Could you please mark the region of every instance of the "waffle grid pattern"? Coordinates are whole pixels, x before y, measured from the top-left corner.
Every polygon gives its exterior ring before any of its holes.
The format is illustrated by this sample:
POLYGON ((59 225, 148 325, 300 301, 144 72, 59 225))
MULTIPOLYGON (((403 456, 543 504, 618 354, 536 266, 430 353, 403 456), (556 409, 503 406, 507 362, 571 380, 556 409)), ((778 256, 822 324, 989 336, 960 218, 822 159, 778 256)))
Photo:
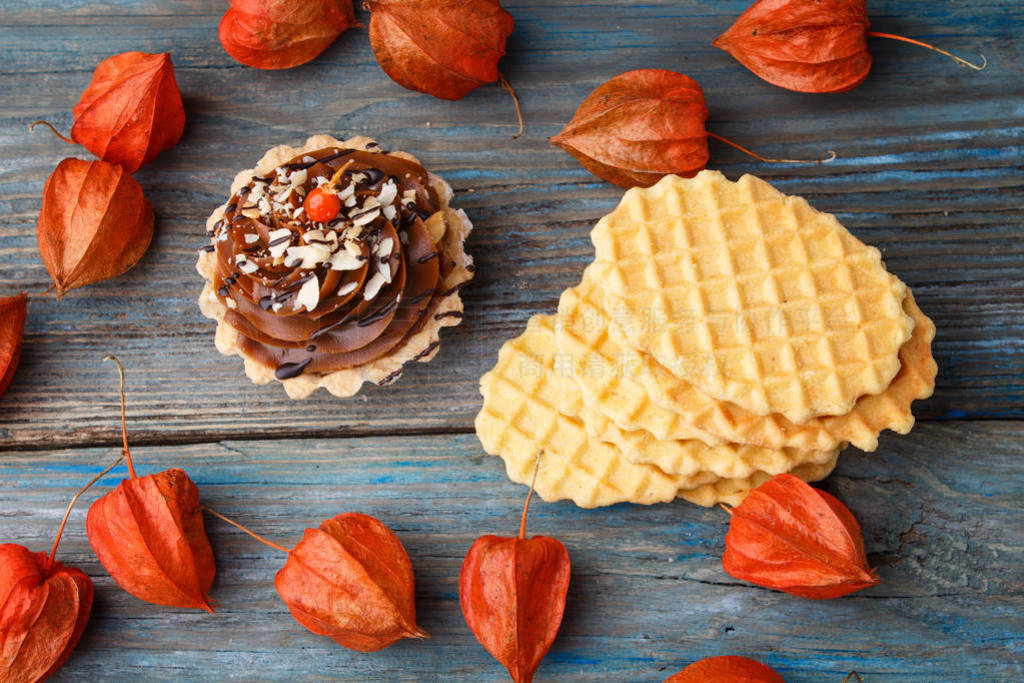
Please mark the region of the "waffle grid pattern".
MULTIPOLYGON (((900 348, 899 357, 902 366, 888 387, 880 394, 860 397, 848 414, 813 418, 802 424, 796 424, 779 415, 759 416, 727 403, 714 401, 688 383, 679 379, 655 363, 650 363, 647 371, 639 377, 655 404, 672 414, 677 414, 683 422, 715 434, 729 441, 779 448, 786 447, 828 449, 847 442, 865 451, 875 451, 881 431, 890 430, 902 434, 908 433, 913 425, 912 402, 929 397, 933 393, 937 367, 931 352, 931 343, 935 334, 934 323, 919 310, 912 294, 908 292, 902 307, 915 323, 911 338, 900 348)), ((613 340, 619 338, 614 328, 610 333, 613 340)))
MULTIPOLYGON (((582 405, 578 392, 570 379, 555 372, 554 357, 556 352, 553 315, 532 317, 524 334, 502 346, 496 366, 480 379, 484 403, 476 421, 477 432, 486 451, 504 458, 508 475, 513 481, 525 484, 531 480, 537 450, 545 450, 536 482, 537 493, 547 501, 569 499, 581 507, 596 507, 622 502, 648 504, 670 501, 677 496, 706 507, 721 502, 738 503, 749 490, 772 475, 756 469, 747 477, 709 479, 703 472, 697 478, 667 474, 655 466, 628 462, 614 445, 592 438, 581 420, 560 411, 578 411, 582 405)), ((834 455, 828 462, 800 465, 794 473, 811 481, 826 477, 836 462, 834 455)))
POLYGON ((597 224, 592 234, 598 258, 609 266, 605 305, 632 345, 659 358, 681 359, 667 369, 719 400, 729 401, 759 414, 780 413, 796 423, 818 415, 846 413, 860 395, 881 393, 899 369, 897 350, 909 338, 912 323, 899 306, 907 288, 883 268, 878 251, 857 241, 832 216, 815 211, 801 198, 787 197, 760 180, 746 175, 735 185, 716 172, 704 171, 691 181, 668 176, 652 188, 628 191, 619 206, 597 224), (671 216, 671 225, 658 216, 671 216))
POLYGON ((618 425, 626 429, 648 429, 655 432, 671 433, 673 439, 699 439, 709 445, 721 445, 724 440, 683 420, 675 413, 667 411, 653 401, 641 381, 642 375, 651 370, 642 355, 628 346, 614 343, 609 337, 609 318, 603 309, 603 294, 599 284, 604 270, 600 264, 591 264, 585 271, 580 284, 563 292, 559 302, 556 338, 558 353, 570 360, 573 377, 580 389, 583 401, 587 406, 609 417, 618 425))
POLYGON ((629 461, 656 465, 663 471, 686 475, 709 471, 719 477, 747 477, 757 470, 773 473, 789 471, 802 462, 824 462, 834 449, 813 451, 792 449, 779 450, 729 443, 717 437, 710 446, 702 435, 699 440, 691 437, 689 431, 702 434, 677 414, 662 408, 651 401, 644 387, 632 374, 644 371, 640 354, 610 342, 607 332, 609 320, 601 308, 600 265, 592 264, 585 271, 580 284, 565 291, 560 298, 555 336, 558 356, 563 357, 584 404, 573 413, 580 416, 591 435, 616 445, 629 461), (653 422, 663 424, 669 422, 688 435, 669 439, 656 439, 645 427, 653 422), (628 430, 620 428, 617 421, 627 421, 637 426, 628 430))
POLYGON ((568 498, 581 507, 594 507, 628 501, 648 504, 673 500, 688 483, 685 478, 669 476, 652 466, 636 465, 625 460, 613 446, 590 439, 581 421, 559 411, 573 409, 573 397, 554 370, 554 330, 552 316, 533 316, 522 336, 504 344, 495 367, 481 378, 484 405, 476 420, 477 432, 486 451, 505 460, 507 473, 514 482, 528 483, 531 479, 537 451, 544 449, 535 489, 544 500, 553 501, 568 498))

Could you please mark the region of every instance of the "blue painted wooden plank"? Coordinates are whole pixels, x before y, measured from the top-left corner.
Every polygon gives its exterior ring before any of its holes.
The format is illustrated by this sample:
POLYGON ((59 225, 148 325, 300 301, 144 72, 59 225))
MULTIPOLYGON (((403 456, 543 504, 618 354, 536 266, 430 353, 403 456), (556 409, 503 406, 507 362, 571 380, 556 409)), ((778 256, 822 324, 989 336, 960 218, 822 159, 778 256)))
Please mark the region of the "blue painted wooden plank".
POLYGON ((966 54, 983 49, 991 64, 983 73, 969 72, 929 52, 883 40, 872 41, 876 69, 863 86, 838 96, 814 96, 784 91, 761 82, 710 43, 747 1, 569 2, 506 2, 518 23, 502 68, 519 90, 527 117, 527 135, 513 142, 511 102, 499 86, 487 86, 454 103, 403 90, 379 71, 362 30, 348 31, 317 60, 290 71, 266 72, 241 67, 222 51, 215 34, 223 2, 65 2, 58 8, 33 0, 16 0, 0 6, 0 69, 5 96, 0 103, 0 292, 45 289, 49 282, 35 251, 35 223, 43 180, 62 156, 83 153, 44 134, 27 135, 26 122, 43 116, 68 129, 71 108, 100 58, 125 49, 172 50, 190 120, 182 143, 136 174, 156 208, 159 226, 153 247, 136 270, 112 282, 74 292, 63 301, 32 301, 24 365, 0 408, 0 446, 115 443, 110 371, 96 361, 115 351, 129 364, 134 428, 142 442, 197 441, 212 433, 229 436, 376 433, 411 429, 407 415, 417 415, 416 429, 467 431, 479 403, 475 380, 492 364, 500 343, 518 333, 529 314, 552 309, 562 288, 574 284, 593 253, 587 235, 590 225, 616 203, 621 191, 595 179, 548 142, 594 85, 627 68, 647 66, 682 69, 705 85, 712 129, 770 155, 812 157, 831 147, 840 155, 830 166, 762 165, 715 141, 711 163, 732 176, 752 171, 838 215, 854 232, 883 250, 890 268, 912 285, 922 306, 939 324, 936 352, 942 370, 936 398, 920 407, 924 418, 1024 416, 1024 172, 1024 92, 1019 3, 872 2, 876 28, 941 39, 944 46, 966 54), (211 327, 193 304, 200 287, 192 266, 205 215, 222 199, 229 178, 272 145, 322 130, 373 134, 392 147, 410 150, 450 180, 478 228, 468 244, 479 262, 477 281, 466 290, 467 316, 461 329, 447 332, 440 356, 428 366, 411 369, 397 386, 350 401, 321 400, 294 404, 276 387, 252 388, 237 362, 214 352, 211 327))
MULTIPOLYGON (((880 586, 834 601, 809 601, 743 584, 723 573, 720 563, 727 514, 683 504, 589 510, 538 501, 530 512, 529 532, 557 536, 567 545, 574 563, 566 619, 552 652, 540 671, 540 680, 658 680, 696 658, 726 653, 744 654, 770 663, 792 681, 837 680, 854 668, 870 680, 1006 680, 1024 675, 1024 540, 1019 493, 1024 483, 1024 422, 979 422, 968 425, 927 424, 905 437, 886 438, 876 455, 847 454, 824 486, 851 507, 863 526, 869 559, 884 580, 880 586)), ((372 513, 394 529, 408 549, 416 571, 418 620, 433 639, 402 643, 374 655, 352 653, 307 632, 293 621, 271 586, 284 557, 212 518, 207 521, 218 562, 217 615, 147 606, 117 589, 85 544, 83 524, 87 505, 124 475, 124 467, 105 479, 74 513, 61 553, 63 561, 82 567, 97 583, 96 612, 82 643, 58 679, 147 677, 152 679, 311 678, 440 680, 446 678, 500 680, 504 673, 467 631, 458 606, 457 580, 463 554, 479 533, 514 534, 525 490, 506 481, 500 461, 484 455, 472 434, 320 440, 268 440, 135 449, 137 467, 144 473, 175 465, 185 466, 200 487, 202 501, 286 545, 296 542, 303 528, 344 510, 372 513)), ((94 471, 115 456, 116 448, 7 453, 0 485, 0 539, 46 547, 69 495, 94 471)))
MULTIPOLYGON (((44 178, 63 155, 86 155, 45 135, 27 136, 26 123, 43 116, 68 129, 71 108, 99 59, 123 50, 172 51, 190 120, 183 142, 137 175, 157 209, 159 234, 139 268, 115 281, 31 305, 24 367, 0 405, 0 499, 0 529, 5 540, 48 539, 67 495, 109 452, 84 446, 117 443, 115 376, 98 358, 114 350, 129 364, 129 416, 137 443, 210 442, 139 450, 162 467, 182 461, 201 484, 204 499, 286 541, 330 510, 363 509, 381 517, 405 539, 417 566, 420 618, 435 640, 402 644, 376 656, 353 655, 293 624, 268 582, 282 559, 218 523, 210 523, 220 562, 217 617, 151 608, 123 594, 105 577, 83 542, 79 509, 63 555, 97 578, 99 593, 93 624, 63 677, 202 679, 211 677, 502 678, 502 671, 471 638, 458 613, 456 579, 461 556, 477 532, 512 532, 522 494, 466 433, 478 405, 476 380, 531 313, 551 310, 561 289, 575 282, 592 253, 586 231, 621 196, 547 143, 593 86, 627 68, 658 67, 685 71, 704 85, 711 114, 709 128, 770 155, 812 157, 831 147, 841 156, 829 166, 761 165, 712 142, 712 165, 732 176, 751 171, 829 211, 884 252, 890 268, 909 282, 940 330, 935 347, 941 370, 936 398, 920 407, 926 418, 1005 418, 1024 415, 1024 147, 1024 68, 1020 2, 871 2, 874 28, 934 40, 964 55, 983 49, 992 66, 971 74, 924 50, 874 40, 875 68, 865 85, 839 96, 810 96, 769 87, 709 44, 748 1, 506 2, 518 25, 501 68, 518 89, 527 117, 527 135, 512 143, 510 101, 496 85, 453 104, 403 90, 380 73, 361 31, 350 31, 313 63, 282 73, 244 69, 220 50, 215 30, 224 2, 8 0, 0 12, 0 293, 49 284, 35 252, 35 222, 44 178), (229 178, 270 146, 318 131, 374 134, 391 147, 411 150, 453 183, 477 227, 469 245, 479 264, 477 283, 467 291, 467 319, 432 364, 409 371, 398 386, 349 400, 288 401, 277 388, 251 388, 237 364, 214 353, 209 325, 194 308, 199 283, 191 268, 205 215, 220 202, 229 178)), ((840 602, 812 603, 733 583, 718 566, 725 515, 681 505, 584 512, 566 505, 537 506, 532 528, 563 537, 577 562, 566 626, 540 674, 554 679, 658 680, 693 659, 727 651, 765 659, 792 680, 838 679, 854 668, 877 679, 1019 679, 1022 643, 1021 422, 924 424, 909 438, 886 438, 878 455, 847 457, 826 486, 851 504, 864 526, 872 560, 881 566, 884 585, 840 602)))

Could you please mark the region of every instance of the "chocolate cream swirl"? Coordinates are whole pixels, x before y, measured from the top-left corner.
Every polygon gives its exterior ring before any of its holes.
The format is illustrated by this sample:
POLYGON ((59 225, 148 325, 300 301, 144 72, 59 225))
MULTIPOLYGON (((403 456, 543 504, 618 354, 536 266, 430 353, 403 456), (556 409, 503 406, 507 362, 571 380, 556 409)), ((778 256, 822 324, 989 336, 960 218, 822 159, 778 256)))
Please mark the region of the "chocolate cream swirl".
POLYGON ((279 381, 307 373, 325 374, 359 366, 385 356, 424 326, 446 294, 440 284, 455 265, 442 246, 445 224, 441 204, 422 167, 411 160, 376 150, 329 147, 303 153, 263 175, 253 175, 229 200, 219 221, 211 228, 211 247, 217 261, 211 289, 226 308, 224 321, 238 332, 238 345, 246 356, 274 369, 279 381), (344 167, 334 187, 343 206, 336 218, 322 224, 305 216, 303 204, 310 190, 325 184, 344 167))

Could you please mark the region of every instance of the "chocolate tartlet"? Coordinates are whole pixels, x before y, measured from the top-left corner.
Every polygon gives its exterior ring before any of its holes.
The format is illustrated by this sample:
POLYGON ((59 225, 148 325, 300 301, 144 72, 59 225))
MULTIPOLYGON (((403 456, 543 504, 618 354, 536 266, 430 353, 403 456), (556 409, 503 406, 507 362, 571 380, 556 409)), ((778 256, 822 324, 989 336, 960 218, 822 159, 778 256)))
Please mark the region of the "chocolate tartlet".
POLYGON ((269 150, 254 168, 240 172, 233 181, 230 200, 215 210, 206 223, 211 245, 202 248, 196 270, 207 280, 199 302, 203 315, 218 322, 215 345, 222 354, 243 356, 247 376, 258 385, 279 380, 291 398, 304 398, 321 386, 336 396, 352 396, 365 381, 385 385, 397 380, 406 361, 429 361, 439 348, 439 328, 460 324, 463 309, 458 290, 473 277, 472 259, 462 248, 472 226, 464 212, 448 206, 453 192, 447 182, 423 169, 415 158, 403 152, 384 152, 372 139, 357 137, 342 141, 326 135, 310 136, 302 148, 280 146, 269 150), (330 220, 317 221, 308 216, 305 200, 313 192, 330 194, 338 213, 330 220))

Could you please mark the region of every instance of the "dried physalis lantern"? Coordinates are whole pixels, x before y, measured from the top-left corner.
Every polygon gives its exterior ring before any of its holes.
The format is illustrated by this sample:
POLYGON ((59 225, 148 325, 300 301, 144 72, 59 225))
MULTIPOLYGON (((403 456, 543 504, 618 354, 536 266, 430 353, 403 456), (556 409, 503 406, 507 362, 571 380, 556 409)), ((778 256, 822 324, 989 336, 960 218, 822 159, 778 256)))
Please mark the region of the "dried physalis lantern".
POLYGON ((154 215, 150 203, 143 195, 141 188, 122 167, 101 161, 87 161, 69 158, 62 160, 45 184, 37 230, 40 255, 54 282, 59 297, 71 289, 112 278, 123 273, 136 264, 148 248, 153 235, 154 215))
POLYGON ((50 553, 31 551, 18 544, 0 544, 0 681, 33 682, 47 679, 64 664, 77 644, 89 619, 94 595, 93 583, 82 571, 56 561, 55 556, 69 515, 78 497, 122 460, 118 459, 100 473, 72 498, 60 524, 50 553))
POLYGON ((235 59, 245 65, 262 69, 286 69, 305 63, 313 59, 331 45, 342 32, 357 25, 351 0, 230 0, 230 7, 221 20, 218 33, 222 46, 235 59))
POLYGON ((712 45, 728 52, 756 75, 769 83, 795 91, 814 93, 836 93, 849 90, 863 83, 871 69, 872 59, 867 40, 869 36, 896 40, 927 48, 948 56, 959 64, 977 70, 982 70, 986 64, 976 65, 937 47, 907 37, 870 31, 865 0, 760 0, 749 7, 726 32, 713 41, 712 45))
POLYGON ((725 539, 726 549, 722 560, 725 571, 733 577, 765 587, 804 597, 822 599, 838 597, 878 584, 880 580, 874 570, 868 567, 860 527, 848 508, 832 496, 789 474, 778 474, 752 491, 741 505, 731 509, 730 527, 725 539))
POLYGON ((683 74, 661 69, 644 69, 623 73, 607 81, 587 96, 565 128, 549 141, 570 154, 594 175, 621 187, 650 186, 669 173, 691 178, 706 166, 709 158, 708 137, 715 138, 763 162, 796 163, 821 163, 835 158, 834 152, 827 158, 814 160, 776 159, 765 158, 727 139, 706 130, 705 124, 708 114, 702 89, 696 82, 683 74))
POLYGON ((151 54, 140 52, 127 52, 104 59, 95 69, 92 80, 73 110, 74 118, 70 139, 60 134, 46 121, 36 121, 32 126, 42 122, 65 141, 80 144, 102 160, 120 166, 130 173, 154 159, 162 152, 177 144, 184 130, 185 113, 169 53, 151 54))
POLYGON ((87 516, 87 534, 92 548, 112 578, 125 590, 141 600, 164 606, 201 609, 213 612, 208 595, 215 573, 215 560, 205 531, 197 487, 182 469, 174 468, 141 477, 137 476, 127 440, 125 413, 124 370, 117 358, 107 357, 118 365, 120 375, 121 417, 124 452, 130 476, 92 505, 87 516))
POLYGON ((784 679, 771 668, 754 660, 739 656, 718 656, 704 659, 691 664, 675 674, 665 679, 664 683, 707 683, 711 682, 746 683, 783 683, 784 679))
MULTIPOLYGON (((525 537, 526 518, 533 489, 532 483, 522 513, 519 535, 512 537, 485 535, 476 540, 465 557, 460 576, 460 603, 467 624, 487 651, 506 667, 512 679, 519 683, 531 681, 543 658, 551 648, 563 618, 572 564, 565 546, 558 539, 542 536, 525 537)), ((534 480, 540 460, 539 455, 534 480)))
POLYGON ((244 531, 265 544, 288 554, 286 562, 275 578, 275 585, 282 599, 298 622, 314 633, 328 637, 344 647, 363 652, 372 652, 386 648, 404 638, 429 638, 415 623, 414 578, 410 560, 398 537, 385 525, 373 517, 358 513, 346 513, 324 521, 317 529, 307 528, 303 537, 292 549, 273 543, 211 509, 215 516, 244 531))
POLYGON ((367 0, 363 6, 371 12, 369 28, 371 46, 383 70, 395 81, 406 88, 430 94, 443 99, 459 100, 476 87, 499 80, 497 63, 504 54, 506 41, 514 26, 512 16, 495 0, 367 0))
POLYGON ((23 292, 12 297, 0 297, 0 396, 2 396, 11 383, 18 366, 21 353, 24 329, 27 315, 27 295, 23 292))

